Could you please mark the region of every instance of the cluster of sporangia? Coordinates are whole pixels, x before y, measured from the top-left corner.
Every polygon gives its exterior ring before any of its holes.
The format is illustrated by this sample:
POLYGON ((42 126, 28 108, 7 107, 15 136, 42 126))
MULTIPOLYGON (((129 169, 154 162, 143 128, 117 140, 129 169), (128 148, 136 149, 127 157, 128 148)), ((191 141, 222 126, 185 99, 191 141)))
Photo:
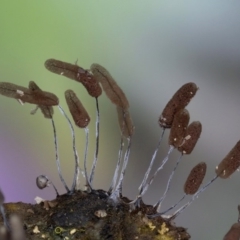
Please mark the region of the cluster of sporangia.
MULTIPOLYGON (((184 195, 175 205, 164 211, 160 211, 161 204, 165 198, 170 187, 173 176, 180 161, 183 156, 192 152, 200 136, 202 129, 201 123, 197 121, 189 123, 190 116, 188 110, 185 108, 196 93, 198 89, 195 83, 190 82, 182 86, 173 96, 167 104, 161 114, 158 121, 162 130, 158 145, 152 157, 151 161, 139 188, 139 192, 135 200, 130 201, 126 198, 122 197, 122 185, 130 153, 130 149, 134 128, 129 112, 129 103, 124 93, 106 69, 98 64, 93 64, 89 70, 85 70, 77 65, 71 64, 57 60, 50 59, 45 62, 45 67, 50 71, 82 83, 90 95, 96 99, 97 118, 96 123, 96 148, 92 168, 89 174, 86 166, 88 147, 88 126, 90 118, 87 112, 73 90, 66 90, 65 95, 66 101, 75 124, 79 127, 85 129, 86 135, 86 145, 84 161, 84 170, 80 169, 78 156, 75 145, 75 135, 73 126, 70 120, 60 105, 57 97, 54 94, 41 90, 32 80, 27 88, 6 82, 0 82, 0 94, 18 100, 21 104, 26 103, 36 104, 37 108, 30 113, 34 114, 39 107, 45 118, 51 119, 53 129, 56 154, 56 161, 60 178, 69 195, 73 194, 78 191, 81 191, 79 187, 79 177, 81 173, 86 180, 85 187, 85 192, 89 193, 93 191, 92 185, 94 173, 98 158, 99 140, 99 126, 100 122, 98 98, 102 93, 102 87, 106 95, 116 107, 118 116, 121 133, 121 141, 117 164, 111 185, 108 191, 104 193, 110 201, 117 205, 121 203, 128 205, 130 210, 138 212, 146 206, 143 202, 142 198, 158 173, 163 167, 167 161, 171 152, 176 149, 181 153, 170 176, 163 196, 151 207, 149 211, 145 210, 147 219, 162 217, 170 221, 175 218, 188 206, 215 180, 219 177, 224 179, 227 178, 237 170, 240 165, 240 140, 235 146, 219 164, 216 168, 216 176, 204 186, 200 188, 202 182, 206 172, 206 162, 199 162, 191 171, 185 182, 184 189, 184 195), (73 150, 75 158, 75 172, 72 186, 70 190, 62 176, 59 160, 56 130, 53 118, 53 106, 57 106, 68 122, 71 130, 73 143, 73 150), (170 129, 169 140, 169 149, 168 153, 152 176, 149 176, 159 148, 165 129, 170 129), (192 195, 190 201, 170 215, 164 215, 169 211, 177 206, 187 195, 192 195), (124 138, 128 143, 123 157, 124 138), (120 172, 120 165, 122 168, 120 172)), ((7 220, 3 205, 4 197, 0 190, 0 205, 5 227, 1 229, 0 234, 1 239, 24 239, 24 235, 23 230, 19 221, 16 217, 11 218, 7 220)), ((54 187, 57 197, 60 196, 56 188, 46 175, 42 175, 36 178, 37 186, 42 189, 51 185, 54 187)), ((227 234, 224 239, 229 240, 239 239, 240 233, 240 228, 239 223, 233 225, 227 234)), ((172 238, 157 238, 155 239, 173 239, 172 238)))

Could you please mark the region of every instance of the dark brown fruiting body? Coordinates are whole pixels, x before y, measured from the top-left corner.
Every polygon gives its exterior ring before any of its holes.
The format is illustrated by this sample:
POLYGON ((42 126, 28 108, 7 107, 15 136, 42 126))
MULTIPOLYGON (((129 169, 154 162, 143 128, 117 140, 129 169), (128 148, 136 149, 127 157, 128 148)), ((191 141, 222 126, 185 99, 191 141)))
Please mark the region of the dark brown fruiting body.
MULTIPOLYGON (((38 106, 40 109, 45 118, 51 119, 53 115, 54 111, 52 106, 38 105, 38 106)), ((34 94, 37 92, 42 91, 39 87, 34 81, 30 81, 29 84, 29 88, 33 95, 34 94)))
POLYGON ((175 114, 174 118, 170 132, 169 137, 169 145, 173 146, 176 148, 180 146, 182 144, 190 118, 188 110, 185 109, 181 109, 175 114))
POLYGON ((206 172, 207 166, 205 162, 202 162, 198 164, 191 170, 190 174, 189 174, 184 186, 184 190, 185 194, 191 195, 195 194, 198 190, 205 176, 206 172))
POLYGON ((107 96, 112 102, 114 104, 123 109, 127 109, 129 108, 129 104, 127 99, 124 93, 110 74, 105 68, 98 64, 92 64, 91 66, 91 70, 96 80, 101 83, 102 86, 107 96))
POLYGON ((239 168, 240 164, 240 141, 238 141, 234 147, 220 163, 216 168, 215 171, 216 173, 219 177, 224 179, 229 177, 232 174, 239 168))
POLYGON ((116 108, 117 110, 119 126, 120 126, 120 130, 125 137, 127 138, 132 136, 134 132, 134 126, 128 110, 125 110, 117 106, 116 108))
POLYGON ((240 238, 240 223, 236 223, 232 225, 230 229, 224 237, 224 239, 222 240, 239 240, 240 238))
POLYGON ((90 72, 82 68, 75 64, 75 65, 58 60, 54 59, 49 59, 45 61, 45 66, 48 70, 52 72, 66 77, 82 83, 88 92, 90 96, 94 97, 96 98, 100 96, 102 92, 100 85, 90 72))
POLYGON ((200 122, 198 121, 193 121, 187 128, 186 133, 182 143, 178 148, 179 151, 184 154, 190 154, 193 150, 201 134, 202 130, 202 126, 200 122))
POLYGON ((73 90, 68 90, 66 91, 65 92, 65 98, 70 111, 74 121, 77 126, 81 128, 86 128, 90 121, 90 118, 87 112, 81 102, 76 95, 73 90))
POLYGON ((78 66, 74 64, 67 63, 59 60, 53 59, 49 59, 45 61, 45 65, 46 69, 56 74, 58 74, 74 80, 77 80, 78 70, 79 72, 79 66, 78 66))
POLYGON ((51 106, 58 105, 59 102, 57 96, 49 92, 41 91, 36 91, 33 95, 33 92, 27 88, 21 86, 6 82, 0 82, 0 94, 11 98, 16 98, 14 99, 20 100, 24 103, 25 102, 38 105, 42 105, 51 106))
POLYGON ((159 123, 160 127, 167 128, 171 128, 173 122, 174 116, 179 110, 185 108, 193 97, 194 97, 198 89, 198 88, 195 83, 189 82, 191 83, 184 84, 173 96, 167 104, 162 112, 161 116, 159 118, 159 123))

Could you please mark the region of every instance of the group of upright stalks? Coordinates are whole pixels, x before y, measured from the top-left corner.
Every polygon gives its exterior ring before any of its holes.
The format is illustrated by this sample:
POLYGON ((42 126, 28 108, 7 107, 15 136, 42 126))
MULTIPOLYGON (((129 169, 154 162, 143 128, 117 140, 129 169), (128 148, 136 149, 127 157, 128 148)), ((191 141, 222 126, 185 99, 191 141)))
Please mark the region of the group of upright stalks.
MULTIPOLYGON (((184 194, 176 203, 168 209, 161 211, 161 205, 169 191, 174 174, 183 156, 192 152, 202 132, 202 124, 198 121, 194 121, 189 124, 190 116, 186 107, 195 95, 198 89, 195 83, 190 82, 185 84, 177 91, 166 105, 161 114, 158 121, 161 131, 159 140, 150 162, 149 166, 138 189, 138 196, 132 201, 126 203, 122 197, 122 190, 123 182, 130 154, 131 144, 134 131, 134 126, 129 113, 129 103, 124 93, 110 74, 105 68, 98 64, 92 64, 89 70, 85 70, 76 64, 72 64, 53 59, 48 59, 45 63, 45 67, 50 71, 76 81, 82 83, 91 97, 95 98, 96 104, 96 146, 92 166, 90 171, 87 170, 87 163, 89 130, 88 125, 90 121, 89 115, 74 91, 70 90, 65 90, 65 98, 74 122, 76 126, 85 130, 86 141, 83 164, 83 170, 80 166, 78 154, 76 148, 74 127, 69 117, 60 105, 57 96, 52 93, 44 91, 34 82, 30 80, 28 88, 7 82, 0 82, 0 94, 15 99, 22 104, 27 103, 35 104, 36 108, 30 114, 34 114, 39 108, 46 119, 50 119, 53 127, 54 141, 57 167, 60 178, 68 194, 72 194, 76 191, 80 191, 80 173, 85 179, 85 191, 89 192, 93 191, 93 182, 95 170, 98 159, 99 146, 100 118, 99 103, 98 98, 102 93, 102 88, 106 95, 116 107, 121 134, 119 151, 115 170, 111 184, 106 194, 110 200, 115 204, 123 203, 129 205, 131 210, 141 210, 143 203, 142 198, 157 175, 163 168, 175 148, 180 154, 174 168, 168 180, 166 188, 160 199, 153 205, 154 213, 146 215, 151 218, 162 216, 170 220, 175 218, 187 207, 212 183, 219 177, 225 179, 235 172, 240 165, 240 140, 219 164, 215 170, 215 175, 210 181, 200 188, 206 173, 207 166, 205 162, 198 163, 190 172, 184 185, 184 194), (75 168, 72 186, 69 188, 62 175, 58 152, 57 134, 55 124, 53 118, 53 106, 57 106, 68 122, 72 136, 72 145, 75 162, 75 168), (159 166, 150 177, 150 174, 166 129, 170 129, 168 141, 169 149, 165 158, 160 162, 159 166), (190 200, 171 215, 164 215, 178 205, 187 195, 191 195, 190 200), (127 141, 127 146, 124 152, 124 141, 127 141)), ((39 175, 36 180, 37 186, 41 189, 51 185, 54 187, 58 198, 59 194, 56 188, 46 175, 39 175)), ((3 194, 0 190, 0 207, 4 220, 5 228, 9 230, 9 225, 5 215, 3 206, 4 198, 3 194)), ((224 240, 230 240, 229 237, 224 240)))

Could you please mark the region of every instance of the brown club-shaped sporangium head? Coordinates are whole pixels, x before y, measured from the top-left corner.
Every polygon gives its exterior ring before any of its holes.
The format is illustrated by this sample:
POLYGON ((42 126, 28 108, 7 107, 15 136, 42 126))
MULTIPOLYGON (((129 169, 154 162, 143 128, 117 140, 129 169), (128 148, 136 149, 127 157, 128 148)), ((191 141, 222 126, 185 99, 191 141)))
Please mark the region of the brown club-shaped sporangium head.
POLYGON ((173 96, 167 104, 162 112, 162 113, 159 118, 159 125, 164 128, 171 128, 173 122, 174 116, 175 115, 177 111, 186 107, 190 101, 195 95, 198 89, 198 88, 195 83, 190 82, 183 85, 173 96))
POLYGON ((219 177, 224 179, 227 178, 231 175, 239 168, 240 164, 240 141, 238 141, 234 147, 220 163, 216 168, 215 171, 216 173, 219 177))
POLYGON ((87 73, 87 77, 85 77, 81 79, 81 76, 79 76, 79 81, 81 82, 88 92, 89 95, 93 97, 97 98, 102 94, 102 90, 98 82, 93 75, 88 72, 87 73))
MULTIPOLYGON (((51 119, 53 115, 54 111, 52 106, 38 105, 38 106, 43 114, 45 118, 51 119)), ((29 88, 31 92, 32 90, 33 95, 36 91, 42 91, 39 87, 34 81, 30 81, 29 84, 29 88)))
POLYGON ((91 66, 91 70, 96 80, 101 83, 102 86, 107 96, 112 102, 114 104, 119 107, 123 109, 127 109, 129 108, 129 104, 127 99, 124 93, 110 74, 105 68, 98 64, 92 64, 91 66))
POLYGON ((98 82, 89 71, 86 70, 75 64, 72 64, 58 60, 54 59, 49 59, 45 61, 45 68, 52 72, 66 77, 82 83, 88 92, 90 96, 95 97, 97 97, 96 98, 100 96, 102 92, 101 88, 98 82))
POLYGON ((205 162, 201 162, 195 166, 191 171, 190 174, 189 174, 184 186, 184 190, 185 194, 191 195, 195 194, 198 190, 205 176, 206 172, 207 166, 205 162))
POLYGON ((224 239, 222 240, 239 240, 240 238, 240 223, 236 223, 232 225, 230 229, 224 237, 224 239))
POLYGON ((130 114, 128 110, 125 110, 117 106, 116 108, 117 110, 119 126, 120 126, 120 131, 123 133, 121 134, 127 138, 132 136, 134 132, 134 127, 130 114))
POLYGON ((181 109, 175 114, 171 130, 170 129, 169 140, 169 145, 171 145, 175 147, 176 148, 182 144, 190 118, 188 110, 184 109, 181 109))
POLYGON ((11 83, 5 82, 1 82, 0 85, 0 94, 5 96, 19 100, 24 103, 25 102, 33 104, 51 106, 58 105, 58 101, 59 103, 57 96, 51 93, 43 91, 34 93, 33 95, 33 93, 30 89, 20 86, 11 83))
POLYGON ((71 90, 67 90, 66 92, 65 90, 65 98, 70 111, 74 121, 77 126, 81 128, 86 128, 90 121, 90 118, 87 112, 78 98, 75 93, 71 90))
POLYGON ((202 130, 202 126, 200 122, 198 121, 193 121, 187 128, 186 133, 182 143, 178 148, 179 151, 183 154, 190 154, 193 150, 201 134, 202 130))
POLYGON ((46 59, 44 66, 45 64, 46 69, 56 74, 58 74, 74 80, 77 80, 78 68, 80 67, 75 64, 72 64, 64 62, 59 60, 53 59, 48 59, 47 61, 46 59))
POLYGON ((53 94, 45 91, 42 91, 34 81, 30 81, 29 84, 29 88, 31 92, 31 94, 38 104, 37 105, 51 106, 58 105, 59 101, 57 97, 53 94))

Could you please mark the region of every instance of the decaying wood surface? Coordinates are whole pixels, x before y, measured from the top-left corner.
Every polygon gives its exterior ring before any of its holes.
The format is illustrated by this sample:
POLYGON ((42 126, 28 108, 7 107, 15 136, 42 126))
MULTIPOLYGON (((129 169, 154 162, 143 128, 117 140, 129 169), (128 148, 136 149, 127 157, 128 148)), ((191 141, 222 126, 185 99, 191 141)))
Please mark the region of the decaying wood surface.
MULTIPOLYGON (((152 219, 147 217, 147 214, 153 213, 153 207, 143 203, 139 209, 131 211, 127 198, 122 198, 119 204, 113 202, 105 191, 101 190, 94 190, 90 193, 83 191, 77 191, 70 195, 66 194, 62 195, 51 201, 46 201, 33 205, 20 202, 16 203, 8 203, 4 204, 5 211, 8 219, 11 214, 17 214, 20 216, 27 239, 36 240, 44 239, 51 240, 58 240, 62 239, 67 240, 73 239, 92 240, 132 240, 136 239, 143 240, 187 240, 191 237, 183 227, 176 227, 166 220, 161 217, 157 217, 152 219)), ((4 224, 1 216, 0 221, 0 225, 4 224)))

